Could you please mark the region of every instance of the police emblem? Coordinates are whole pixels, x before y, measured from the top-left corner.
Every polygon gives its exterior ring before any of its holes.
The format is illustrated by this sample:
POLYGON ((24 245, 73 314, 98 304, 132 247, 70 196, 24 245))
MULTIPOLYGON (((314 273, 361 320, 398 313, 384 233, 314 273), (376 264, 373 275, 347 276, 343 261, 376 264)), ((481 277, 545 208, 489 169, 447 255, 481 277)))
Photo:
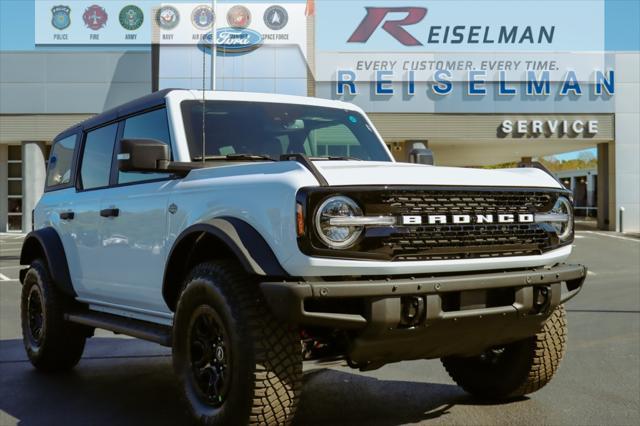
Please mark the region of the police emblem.
POLYGON ((288 21, 288 15, 287 10, 280 6, 277 5, 267 8, 264 14, 264 21, 266 26, 272 30, 277 31, 283 29, 287 25, 288 21))
POLYGON ((70 18, 70 14, 71 10, 68 6, 58 5, 60 6, 55 6, 51 9, 52 13, 52 20, 51 22, 54 27, 59 30, 63 30, 69 27, 71 23, 70 18))
POLYGON ((175 28, 178 24, 180 19, 178 10, 172 6, 164 6, 157 10, 156 17, 156 21, 157 25, 163 29, 168 30, 175 28))
POLYGON ((193 25, 198 29, 202 30, 206 30, 211 28, 214 22, 215 18, 214 12, 210 6, 203 5, 195 8, 192 13, 191 17, 193 25))
POLYGON ((245 28, 249 26, 251 22, 251 13, 247 8, 243 6, 238 5, 232 7, 227 14, 227 21, 230 26, 234 28, 245 28))
POLYGON ((96 5, 92 5, 86 9, 83 15, 83 19, 86 26, 92 30, 96 31, 102 29, 107 23, 108 19, 108 15, 105 9, 100 6, 96 5))
POLYGON ((123 8, 120 12, 119 16, 119 20, 122 27, 130 31, 134 31, 140 28, 144 21, 144 14, 142 10, 138 7, 133 5, 128 5, 123 8))

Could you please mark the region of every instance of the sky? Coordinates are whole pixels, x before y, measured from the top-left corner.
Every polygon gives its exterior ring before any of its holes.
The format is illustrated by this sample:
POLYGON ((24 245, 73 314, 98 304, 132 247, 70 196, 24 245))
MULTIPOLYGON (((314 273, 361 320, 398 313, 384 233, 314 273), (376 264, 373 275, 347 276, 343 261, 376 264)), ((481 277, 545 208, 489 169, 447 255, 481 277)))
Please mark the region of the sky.
POLYGON ((559 154, 554 155, 554 157, 562 161, 566 161, 576 159, 579 157, 582 152, 588 152, 592 154, 596 159, 597 157, 597 148, 592 148, 590 149, 589 149, 577 151, 567 153, 559 154))

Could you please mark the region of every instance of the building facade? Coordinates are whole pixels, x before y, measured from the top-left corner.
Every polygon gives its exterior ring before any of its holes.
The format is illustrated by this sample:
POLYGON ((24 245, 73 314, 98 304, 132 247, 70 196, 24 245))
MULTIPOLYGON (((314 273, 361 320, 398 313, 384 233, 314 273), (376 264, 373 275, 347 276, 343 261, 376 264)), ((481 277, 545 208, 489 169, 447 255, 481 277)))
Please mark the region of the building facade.
MULTIPOLYGON (((108 32, 72 32, 80 17, 72 14, 70 29, 58 30, 50 21, 54 2, 8 1, 0 4, 3 31, 0 48, 0 232, 30 230, 31 211, 42 192, 50 142, 58 132, 87 117, 155 90, 168 87, 284 93, 345 100, 361 106, 370 116, 398 161, 407 161, 412 144, 423 143, 433 150, 437 165, 479 167, 586 149, 597 152, 598 168, 586 178, 599 188, 586 182, 585 207, 595 205, 600 229, 619 230, 619 210, 625 208, 624 232, 640 232, 640 56, 638 45, 638 21, 630 20, 629 3, 615 0, 594 1, 572 20, 562 18, 563 2, 559 2, 553 19, 538 11, 540 1, 509 2, 534 11, 528 16, 518 15, 518 30, 527 47, 517 44, 496 45, 506 24, 497 17, 517 13, 500 3, 456 14, 459 5, 408 0, 400 13, 395 2, 377 2, 372 6, 388 9, 379 21, 366 28, 368 3, 358 0, 343 2, 284 2, 280 5, 261 2, 243 2, 251 18, 245 29, 229 27, 225 20, 235 3, 219 2, 215 5, 215 47, 202 36, 210 30, 199 30, 191 21, 195 3, 174 1, 182 19, 174 29, 159 28, 147 19, 139 31, 145 36, 133 41, 114 21, 108 32), (262 36, 261 42, 244 51, 233 51, 233 46, 223 47, 230 30, 244 38, 252 28, 262 36), (382 20, 397 20, 414 11, 425 14, 415 24, 396 27, 396 31, 383 31, 382 20), (466 27, 461 43, 445 45, 447 27, 466 27), (530 83, 527 69, 514 67, 532 58, 541 64, 530 83), (37 16, 30 27, 8 23, 10 15, 37 16), (69 37, 88 37, 81 45, 54 40, 67 32, 69 37), (566 42, 559 34, 569 33, 580 41, 566 42), (472 72, 483 64, 490 66, 481 75, 472 72), (473 21, 486 24, 475 31, 469 23, 473 21), (410 38, 428 47, 415 49, 410 38), (439 26, 430 21, 432 16, 438 17, 439 26), (548 44, 544 47, 535 46, 536 41, 548 44), (549 72, 547 87, 543 72, 549 72), (575 69, 575 80, 568 72, 575 69), (12 28, 20 34, 5 32, 12 28)), ((140 6, 150 18, 158 11, 159 3, 142 0, 140 6)), ((109 1, 104 8, 113 17, 124 4, 109 1)), ((95 2, 69 0, 72 12, 95 2)))

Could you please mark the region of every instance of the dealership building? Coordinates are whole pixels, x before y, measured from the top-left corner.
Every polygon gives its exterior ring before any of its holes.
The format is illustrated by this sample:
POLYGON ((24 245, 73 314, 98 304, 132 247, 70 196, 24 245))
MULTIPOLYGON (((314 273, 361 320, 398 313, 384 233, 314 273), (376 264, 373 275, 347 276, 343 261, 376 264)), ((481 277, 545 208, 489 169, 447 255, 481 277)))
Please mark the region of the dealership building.
MULTIPOLYGON (((180 20, 162 8, 169 2, 133 1, 55 1, 2 1, 0 7, 0 231, 29 231, 32 209, 42 193, 49 148, 55 135, 74 123, 152 91, 167 87, 281 93, 343 100, 357 104, 367 112, 397 160, 408 161, 410 149, 423 143, 433 151, 436 165, 471 167, 489 166, 588 149, 597 151, 598 169, 558 176, 596 211, 599 229, 640 233, 640 62, 637 3, 614 0, 594 0, 575 11, 571 1, 557 1, 553 15, 542 9, 539 1, 465 3, 465 13, 456 0, 442 2, 398 1, 295 2, 217 2, 210 16, 201 3, 174 1, 171 6, 180 20), (131 13, 123 20, 123 10, 133 2, 146 19, 136 21, 131 13), (11 16, 36 17, 30 25, 12 22, 11 16), (247 42, 238 47, 232 40, 241 38, 247 42), (160 15, 174 22, 159 24, 160 15), (398 25, 403 18, 416 23, 398 25)), ((337 150, 329 155, 348 155, 337 150)))

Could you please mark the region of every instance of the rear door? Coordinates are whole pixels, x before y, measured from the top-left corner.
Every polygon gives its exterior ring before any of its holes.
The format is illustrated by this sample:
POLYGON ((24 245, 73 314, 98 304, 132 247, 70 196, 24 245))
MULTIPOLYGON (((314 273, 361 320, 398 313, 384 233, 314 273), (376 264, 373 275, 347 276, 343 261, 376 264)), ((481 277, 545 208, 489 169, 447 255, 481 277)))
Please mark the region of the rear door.
POLYGON ((110 186, 111 166, 118 127, 117 122, 85 132, 83 145, 79 160, 79 167, 75 191, 70 205, 65 209, 74 214, 64 222, 64 230, 62 237, 74 287, 80 298, 87 299, 93 299, 102 294, 103 284, 102 272, 104 265, 100 257, 102 247, 100 237, 100 210, 102 191, 110 186))

